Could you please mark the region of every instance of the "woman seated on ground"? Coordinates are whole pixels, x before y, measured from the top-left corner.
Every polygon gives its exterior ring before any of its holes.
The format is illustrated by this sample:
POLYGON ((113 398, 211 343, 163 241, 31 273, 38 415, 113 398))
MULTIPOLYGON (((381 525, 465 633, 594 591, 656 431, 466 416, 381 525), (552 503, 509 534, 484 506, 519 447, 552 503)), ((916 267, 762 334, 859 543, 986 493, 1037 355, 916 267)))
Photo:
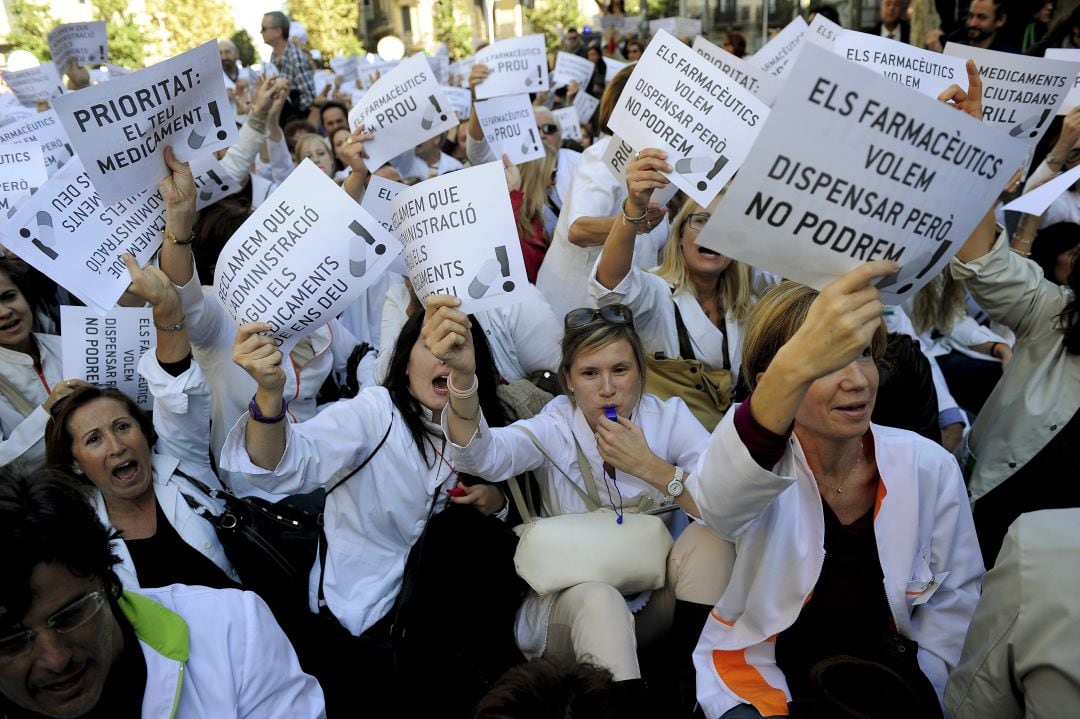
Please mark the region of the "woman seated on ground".
MULTIPOLYGON (((436 294, 429 299, 424 331, 427 346, 450 367, 448 413, 443 414, 444 429, 451 442, 456 466, 492 481, 533 471, 544 498, 542 513, 547 516, 591 511, 582 496, 587 492, 618 513, 672 500, 692 516, 698 513, 693 501, 681 491, 685 470, 695 463, 708 434, 679 398, 664 401, 643 392, 646 367, 642 348, 626 306, 574 310, 566 316, 560 379, 568 394, 554 398, 538 415, 505 428, 490 428, 486 409, 478 404, 473 343, 481 334, 471 332, 469 318, 456 308, 458 299, 436 294)), ((617 681, 638 680, 641 675, 635 648, 668 632, 676 615, 676 641, 683 641, 687 660, 708 609, 719 598, 727 579, 722 569, 731 547, 698 523, 687 524, 684 513, 666 514, 667 526, 679 538, 669 556, 666 585, 662 590, 625 597, 610 585, 591 581, 543 597, 531 592, 518 615, 517 643, 526 657, 591 661, 611 671, 617 681)))
POLYGON ((949 672, 955 667, 978 596, 983 569, 963 481, 954 458, 937 444, 908 431, 870 425, 885 337, 878 291, 870 281, 898 270, 894 262, 880 261, 858 267, 818 292, 789 281, 768 292, 749 315, 744 346, 744 373, 753 392, 747 401, 726 415, 712 435, 687 486, 708 527, 736 542, 736 559, 728 588, 708 619, 695 655, 699 699, 709 719, 789 715, 789 705, 834 715, 838 703, 862 716, 941 716, 940 701, 949 672))
MULTIPOLYGON (((513 616, 522 595, 512 565, 513 544, 502 521, 507 506, 502 492, 456 469, 438 422, 447 402, 449 367, 429 352, 419 336, 424 313, 421 309, 406 322, 394 344, 385 385, 364 388, 354 398, 335 402, 311 419, 294 423, 285 420, 283 356, 268 335, 269 324, 251 323, 240 326, 233 352, 234 360, 258 383, 250 411, 234 425, 222 451, 221 467, 240 473, 255 486, 270 492, 294 494, 326 488, 325 543, 311 570, 309 588, 310 609, 324 618, 309 647, 311 663, 304 666, 322 681, 331 715, 355 713, 356 699, 364 690, 384 692, 392 686, 394 666, 408 675, 414 662, 454 668, 454 679, 436 691, 407 692, 405 715, 469 716, 476 701, 519 655, 513 642, 513 616), (395 624, 408 627, 408 645, 395 644, 394 658, 385 650, 395 624), (472 622, 448 618, 483 606, 472 622)), ((478 346, 480 392, 486 411, 501 417, 495 393, 497 376, 486 343, 478 346)))
POLYGON ((192 362, 180 297, 164 273, 154 267, 138 268, 131 254, 123 257, 132 277, 130 292, 152 303, 157 339, 155 350, 144 355, 138 366, 156 399, 153 420, 130 398, 118 390, 86 385, 75 389, 68 397, 54 405, 46 431, 48 463, 69 470, 91 486, 101 520, 122 534, 112 545, 122 562, 118 569, 125 586, 151 588, 178 583, 223 588, 238 586, 238 578, 213 527, 202 511, 220 512, 222 506, 193 484, 192 478, 210 488, 221 488, 208 460, 210 391, 198 365, 192 362), (196 499, 198 510, 189 504, 185 496, 196 499))
MULTIPOLYGON (((649 272, 633 266, 633 254, 639 223, 618 220, 613 224, 589 284, 590 293, 599 305, 625 304, 632 310, 636 328, 651 359, 660 353, 667 359, 701 360, 720 391, 715 397, 703 392, 693 400, 683 397, 710 431, 731 403, 731 393, 741 366, 742 325, 759 293, 779 279, 695 244, 711 212, 687 198, 673 221, 671 233, 661 252, 661 265, 649 272)), ((654 191, 669 184, 662 172, 672 172, 663 150, 647 149, 637 153, 626 169, 628 197, 623 209, 629 217, 645 217, 654 191)))

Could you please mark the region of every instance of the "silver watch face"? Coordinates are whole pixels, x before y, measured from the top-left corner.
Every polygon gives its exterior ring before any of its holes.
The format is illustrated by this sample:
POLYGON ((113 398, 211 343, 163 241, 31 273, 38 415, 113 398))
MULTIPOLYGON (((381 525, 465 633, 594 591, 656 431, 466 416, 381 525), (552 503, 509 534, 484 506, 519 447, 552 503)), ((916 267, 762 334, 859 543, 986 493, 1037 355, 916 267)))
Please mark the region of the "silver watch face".
POLYGON ((677 497, 683 493, 684 489, 683 482, 679 479, 672 479, 667 486, 667 491, 670 496, 677 497))

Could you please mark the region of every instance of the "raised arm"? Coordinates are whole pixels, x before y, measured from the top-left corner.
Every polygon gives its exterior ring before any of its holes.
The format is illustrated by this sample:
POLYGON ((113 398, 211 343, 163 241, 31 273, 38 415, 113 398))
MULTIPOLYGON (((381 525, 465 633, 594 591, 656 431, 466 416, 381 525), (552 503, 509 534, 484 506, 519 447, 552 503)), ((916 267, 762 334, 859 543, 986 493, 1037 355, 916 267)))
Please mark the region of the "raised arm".
POLYGON ((628 196, 624 206, 625 216, 612 224, 597 266, 596 280, 608 290, 614 289, 628 275, 633 263, 635 235, 646 225, 651 197, 654 190, 666 186, 669 182, 662 172, 672 172, 672 167, 666 163, 666 152, 652 148, 639 151, 627 166, 627 184, 628 196), (635 223, 634 218, 640 218, 635 223))
POLYGON ((370 176, 370 172, 363 160, 368 156, 364 147, 364 142, 374 139, 374 134, 369 134, 362 125, 352 131, 341 150, 342 158, 351 168, 351 172, 344 182, 343 188, 357 203, 362 201, 370 176))
POLYGON ((447 417, 448 440, 458 445, 468 445, 480 424, 480 409, 475 370, 475 358, 471 330, 472 324, 467 315, 459 310, 460 300, 452 296, 436 294, 429 297, 421 333, 426 345, 434 356, 449 366, 451 370, 448 380, 449 394, 446 409, 449 413, 447 417))
POLYGON ((265 469, 275 469, 285 451, 285 415, 283 397, 285 374, 281 366, 283 356, 270 336, 258 333, 268 332, 273 328, 267 323, 254 322, 241 325, 237 332, 233 348, 233 361, 247 372, 257 382, 257 389, 253 399, 262 417, 260 422, 249 412, 247 419, 245 447, 252 463, 265 469))
POLYGON ((195 208, 196 188, 190 165, 177 159, 171 147, 167 147, 164 154, 165 160, 171 174, 160 182, 158 188, 166 207, 166 220, 165 239, 159 254, 159 264, 162 271, 173 284, 181 287, 191 280, 194 270, 191 240, 197 213, 195 208))

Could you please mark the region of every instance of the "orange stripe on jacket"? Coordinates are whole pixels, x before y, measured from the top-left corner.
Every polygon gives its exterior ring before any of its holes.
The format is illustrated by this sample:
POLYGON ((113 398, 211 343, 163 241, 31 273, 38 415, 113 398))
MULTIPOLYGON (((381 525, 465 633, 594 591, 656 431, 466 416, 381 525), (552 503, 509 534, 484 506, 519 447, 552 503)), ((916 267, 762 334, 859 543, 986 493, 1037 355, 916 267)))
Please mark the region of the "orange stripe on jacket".
POLYGON ((712 655, 715 670, 729 689, 753 705, 762 716, 785 716, 789 715, 787 697, 783 691, 768 684, 759 671, 746 661, 745 650, 713 650, 712 655))

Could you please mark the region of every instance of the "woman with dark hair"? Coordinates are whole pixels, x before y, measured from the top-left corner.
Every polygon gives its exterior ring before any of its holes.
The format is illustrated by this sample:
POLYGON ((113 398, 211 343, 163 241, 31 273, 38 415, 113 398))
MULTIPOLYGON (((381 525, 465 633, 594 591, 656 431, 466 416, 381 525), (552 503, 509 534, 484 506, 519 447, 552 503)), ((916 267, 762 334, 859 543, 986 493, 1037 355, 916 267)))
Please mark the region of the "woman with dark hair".
POLYGON ((586 51, 586 59, 594 63, 594 69, 592 74, 586 85, 585 90, 591 95, 595 97, 601 97, 607 84, 606 69, 606 64, 601 48, 600 41, 593 41, 589 45, 586 51))
POLYGON ((708 527, 736 543, 734 567, 725 593, 710 614, 695 653, 699 701, 709 719, 784 716, 942 716, 940 702, 950 670, 955 667, 978 596, 982 567, 963 480, 953 457, 936 443, 910 432, 871 424, 886 336, 875 279, 898 270, 895 262, 877 261, 856 268, 818 291, 787 281, 766 293, 747 318, 742 367, 752 393, 746 402, 727 413, 711 437, 687 486, 708 527))
MULTIPOLYGON (((409 692, 408 702, 436 702, 442 716, 464 715, 516 656, 512 632, 513 615, 520 598, 500 520, 508 510, 502 491, 456 469, 439 422, 449 395, 449 367, 430 353, 420 337, 424 314, 421 309, 406 322, 394 346, 385 384, 363 388, 356 397, 333 403, 309 421, 285 422, 283 355, 265 334, 270 325, 255 322, 241 326, 233 349, 234 360, 258 383, 249 413, 232 428, 222 452, 222 467, 242 474, 251 484, 270 492, 296 494, 334 485, 344 473, 361 468, 325 500, 325 544, 310 573, 310 610, 321 613, 337 630, 331 634, 351 661, 343 661, 341 653, 321 649, 324 666, 312 669, 324 682, 330 707, 353 708, 358 685, 384 692, 394 661, 378 648, 389 640, 391 629, 409 617, 405 665, 414 646, 435 666, 439 655, 455 666, 454 681, 435 692, 409 692), (480 611, 477 621, 461 622, 445 615, 480 611), (432 583, 431 572, 446 572, 447 578, 432 583), (438 609, 414 612, 415 607, 434 604, 438 609), (432 554, 442 552, 447 561, 433 561, 432 554)), ((503 417, 496 395, 497 374, 485 341, 478 343, 480 393, 486 412, 503 417)))
POLYGON ((1059 222, 1039 230, 1031 249, 1031 259, 1042 268, 1044 278, 1057 285, 1067 285, 1073 269, 1076 254, 1080 245, 1080 225, 1070 222, 1059 222))
POLYGON ((0 439, 0 466, 19 464, 29 471, 42 463, 45 457, 44 432, 49 413, 55 402, 69 395, 75 389, 87 384, 81 380, 63 380, 60 336, 35 332, 35 319, 30 299, 33 295, 18 262, 4 256, 0 261, 0 439))

